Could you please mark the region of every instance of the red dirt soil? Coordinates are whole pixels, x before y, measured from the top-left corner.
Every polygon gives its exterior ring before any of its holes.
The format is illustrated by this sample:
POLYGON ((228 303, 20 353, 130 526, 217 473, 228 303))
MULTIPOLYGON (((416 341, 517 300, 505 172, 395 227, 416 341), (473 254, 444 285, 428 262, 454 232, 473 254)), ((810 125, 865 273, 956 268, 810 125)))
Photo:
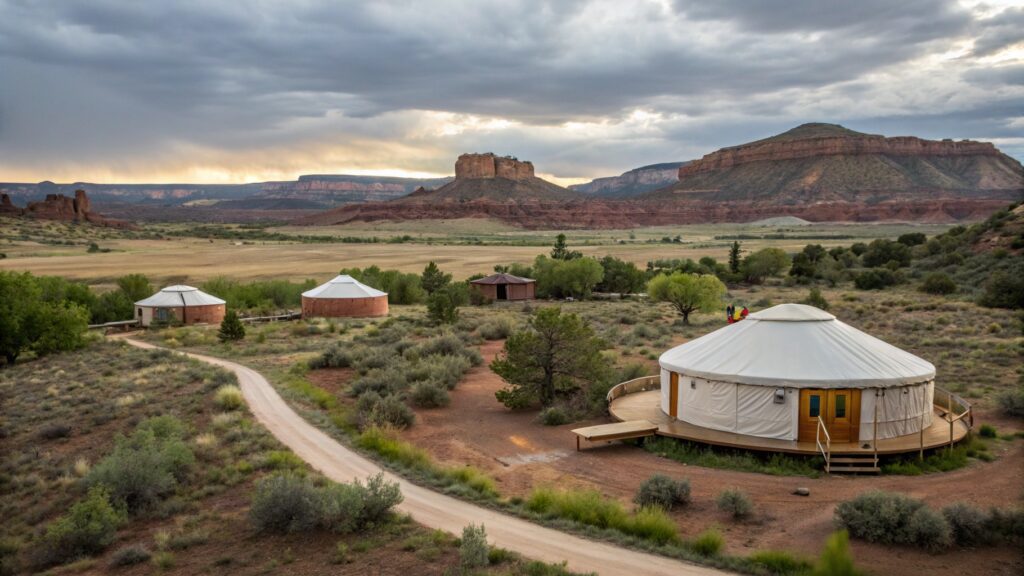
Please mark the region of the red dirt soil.
MULTIPOLYGON (((983 507, 1019 505, 1024 489, 1021 472, 1024 455, 1020 440, 996 444, 998 459, 990 463, 976 462, 958 471, 920 476, 844 477, 783 477, 689 466, 652 455, 639 448, 623 444, 597 445, 577 453, 570 429, 604 420, 553 427, 538 425, 535 411, 510 412, 495 400, 494 392, 503 387, 503 381, 489 370, 488 364, 501 348, 502 342, 487 342, 480 348, 486 362, 468 372, 453 393, 450 407, 417 411, 417 423, 402 435, 443 462, 475 465, 495 477, 501 494, 524 496, 537 485, 591 487, 628 503, 640 482, 657 472, 691 480, 693 503, 674 515, 684 536, 691 537, 716 524, 725 532, 728 553, 741 555, 764 549, 785 549, 811 557, 816 556, 833 530, 833 505, 872 489, 898 491, 924 500, 937 509, 959 500, 983 507), (749 522, 733 523, 716 509, 713 498, 726 487, 736 487, 748 493, 756 504, 757 517, 749 522), (808 487, 812 494, 806 498, 790 494, 798 486, 808 487)), ((905 547, 887 547, 852 540, 852 550, 859 565, 875 574, 928 572, 935 575, 984 574, 1019 574, 1024 572, 1024 552, 1007 546, 959 549, 938 556, 905 547)), ((315 371, 309 377, 329 379, 337 387, 338 377, 315 371)))

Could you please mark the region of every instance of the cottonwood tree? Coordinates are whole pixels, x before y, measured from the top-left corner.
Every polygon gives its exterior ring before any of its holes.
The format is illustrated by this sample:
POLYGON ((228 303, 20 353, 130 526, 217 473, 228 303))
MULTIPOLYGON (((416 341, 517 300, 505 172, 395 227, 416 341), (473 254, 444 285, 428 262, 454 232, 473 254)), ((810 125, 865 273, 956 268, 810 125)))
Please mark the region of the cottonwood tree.
POLYGON ((491 370, 505 380, 507 386, 496 393, 497 399, 509 408, 520 408, 539 403, 543 406, 549 406, 559 397, 571 396, 607 377, 610 371, 609 361, 600 353, 606 346, 589 325, 576 314, 564 313, 557 306, 539 309, 531 318, 526 329, 512 334, 506 341, 502 352, 490 364, 491 370))
POLYGON ((745 257, 741 265, 741 271, 748 282, 755 283, 761 283, 766 277, 777 275, 790 267, 790 258, 784 251, 778 248, 765 248, 745 257))
POLYGON ((444 273, 438 267, 435 262, 430 261, 424 270, 421 276, 421 288, 428 294, 432 294, 448 285, 452 279, 452 275, 444 273))
POLYGON ((83 336, 88 324, 88 312, 80 305, 55 294, 46 295, 37 279, 29 273, 0 272, 0 351, 8 365, 13 364, 24 351, 31 350, 40 356, 54 352, 76 349, 84 344, 83 336), (46 300, 49 295, 55 300, 46 300))
POLYGON ((670 275, 660 275, 653 278, 648 285, 648 294, 653 300, 668 303, 673 306, 682 317, 684 324, 689 324, 689 315, 696 311, 713 311, 719 306, 726 291, 725 285, 715 276, 676 272, 670 275))

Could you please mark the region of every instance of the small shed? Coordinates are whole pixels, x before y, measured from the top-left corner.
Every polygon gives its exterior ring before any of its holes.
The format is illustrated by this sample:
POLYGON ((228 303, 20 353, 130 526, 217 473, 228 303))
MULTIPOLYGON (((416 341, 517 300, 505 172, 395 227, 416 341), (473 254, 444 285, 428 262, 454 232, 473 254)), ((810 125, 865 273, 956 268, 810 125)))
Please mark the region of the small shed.
POLYGON ((347 275, 340 275, 317 287, 302 293, 302 314, 304 318, 315 317, 367 317, 386 316, 389 310, 387 293, 368 286, 347 275))
POLYGON ((171 323, 187 325, 220 323, 223 319, 226 311, 226 304, 224 300, 206 293, 194 287, 185 285, 173 285, 164 288, 155 294, 135 303, 136 311, 136 318, 142 326, 149 326, 153 323, 171 323))
POLYGON ((474 289, 487 298, 496 301, 507 301, 530 300, 535 298, 535 288, 536 280, 520 277, 505 273, 497 273, 486 277, 470 281, 474 289))

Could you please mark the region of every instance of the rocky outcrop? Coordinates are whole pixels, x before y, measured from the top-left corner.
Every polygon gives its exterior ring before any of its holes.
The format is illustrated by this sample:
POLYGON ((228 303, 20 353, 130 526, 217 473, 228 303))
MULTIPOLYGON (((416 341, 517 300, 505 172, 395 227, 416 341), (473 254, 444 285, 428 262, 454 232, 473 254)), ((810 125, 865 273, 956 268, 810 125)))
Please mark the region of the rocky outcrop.
POLYGON ((22 210, 14 206, 7 194, 0 195, 0 215, 13 216, 24 216, 39 219, 81 223, 86 222, 101 226, 130 229, 134 230, 135 226, 128 222, 104 217, 91 211, 89 198, 84 190, 76 190, 74 198, 58 194, 48 194, 43 201, 31 202, 22 210))
POLYGON ((680 180, 690 176, 754 162, 777 162, 807 158, 840 155, 857 156, 871 155, 933 157, 1001 156, 999 150, 991 143, 965 140, 959 141, 933 141, 912 137, 889 137, 865 134, 858 136, 821 137, 777 142, 770 140, 722 149, 707 155, 701 159, 679 168, 678 175, 680 180))
POLYGON ((619 176, 599 178, 587 183, 572 185, 568 188, 589 196, 605 198, 629 198, 650 191, 671 185, 678 181, 678 169, 688 162, 673 162, 645 166, 628 171, 619 176))
POLYGON ((468 153, 458 157, 455 166, 455 179, 489 179, 500 178, 521 181, 535 177, 533 164, 528 161, 523 161, 510 157, 500 157, 490 153, 468 153))

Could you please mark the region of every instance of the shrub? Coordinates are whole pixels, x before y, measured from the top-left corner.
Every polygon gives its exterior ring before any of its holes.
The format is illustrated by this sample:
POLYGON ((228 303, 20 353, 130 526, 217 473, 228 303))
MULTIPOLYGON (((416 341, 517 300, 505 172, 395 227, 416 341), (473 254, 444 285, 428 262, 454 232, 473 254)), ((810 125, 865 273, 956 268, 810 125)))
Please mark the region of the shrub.
POLYGON ((391 432, 376 426, 371 426, 360 434, 357 440, 357 445, 362 448, 373 452, 393 463, 412 469, 427 470, 432 467, 430 456, 423 450, 399 439, 391 432))
POLYGON ((350 533, 362 524, 365 507, 364 501, 366 493, 365 489, 358 484, 346 484, 332 483, 320 490, 319 507, 319 523, 323 528, 339 533, 350 533))
POLYGON ((988 527, 989 517, 986 513, 962 502, 958 502, 944 508, 942 514, 950 526, 952 538, 958 545, 967 546, 975 544, 986 543, 990 538, 988 527))
POLYGON ((988 532, 1006 541, 1019 544, 1024 543, 1024 509, 1004 510, 996 508, 992 508, 989 514, 989 518, 987 524, 988 532))
POLYGON ((838 524, 848 530, 850 535, 871 542, 890 544, 914 545, 933 552, 948 547, 952 540, 952 533, 949 522, 941 515, 929 509, 920 501, 900 494, 872 491, 860 495, 852 500, 841 503, 836 509, 835 514, 838 524))
POLYGON ((228 342, 241 340, 245 338, 246 330, 235 310, 228 310, 222 321, 217 336, 221 342, 228 342))
POLYGON ((47 564, 64 562, 85 555, 90 555, 101 551, 114 541, 117 529, 123 520, 122 515, 112 505, 107 491, 101 487, 92 487, 85 498, 73 505, 67 513, 49 525, 44 539, 45 557, 47 564))
POLYGON ((930 552, 938 552, 949 548, 953 540, 950 525, 943 515, 927 507, 923 506, 914 512, 909 520, 907 528, 912 536, 914 544, 930 552))
POLYGON ((805 574, 812 568, 811 562, 795 557, 788 552, 770 550, 765 551, 756 552, 748 557, 750 562, 757 565, 770 574, 774 575, 805 574))
POLYGON ((813 571, 814 576, 859 576, 860 572, 855 569, 852 557, 849 550, 848 533, 844 531, 839 531, 832 534, 827 541, 821 556, 813 571))
POLYGON ((232 385, 224 385, 217 389, 215 396, 215 403, 222 411, 230 411, 240 409, 244 404, 244 398, 242 392, 238 386, 232 385))
POLYGON ((997 438, 998 436, 997 430, 992 426, 988 424, 983 424, 979 430, 979 436, 986 438, 997 438))
POLYGON ((282 533, 306 531, 316 526, 320 520, 319 508, 320 504, 320 495, 309 480, 295 475, 284 473, 266 477, 257 482, 250 509, 250 518, 258 531, 282 533))
POLYGON ((409 381, 417 381, 432 380, 441 384, 449 390, 454 389, 464 373, 470 369, 471 361, 463 356, 451 356, 432 354, 422 358, 406 371, 406 376, 409 381))
POLYGON ((979 304, 986 307, 1016 309, 1024 308, 1024 273, 1018 269, 1012 272, 999 271, 992 274, 984 286, 984 291, 978 300, 979 304))
POLYGON ((489 564, 489 546, 487 542, 485 529, 482 523, 478 526, 470 524, 463 529, 459 551, 460 563, 463 568, 469 569, 482 567, 489 564))
POLYGON ((808 297, 804 301, 804 303, 818 308, 824 310, 829 310, 829 303, 821 293, 820 289, 816 288, 812 288, 809 293, 808 297))
POLYGON ((352 366, 353 356, 350 350, 334 345, 329 348, 320 355, 310 360, 308 365, 311 369, 334 368, 344 368, 352 366))
POLYGON ((635 512, 633 516, 627 518, 625 523, 617 528, 621 532, 661 545, 678 542, 678 529, 675 521, 659 508, 644 508, 635 512))
POLYGON ((997 397, 997 403, 1004 414, 1015 417, 1024 417, 1024 387, 1018 386, 1017 388, 1000 393, 997 397))
POLYGON ((545 488, 540 488, 533 491, 524 504, 527 510, 552 518, 561 518, 596 527, 615 530, 660 544, 678 541, 677 528, 673 520, 661 509, 643 509, 630 516, 617 501, 604 498, 599 492, 591 490, 574 491, 557 491, 545 488))
POLYGON ((946 274, 941 272, 934 272, 925 277, 920 287, 921 292, 939 295, 947 295, 956 292, 957 286, 955 282, 946 274))
POLYGON ((368 393, 363 395, 357 404, 357 410, 360 428, 364 429, 372 426, 381 427, 407 428, 413 424, 415 416, 410 408, 400 399, 394 395, 380 396, 375 393, 368 393))
POLYGON ((418 407, 425 408, 433 408, 447 406, 450 402, 450 398, 446 387, 433 381, 425 381, 414 384, 410 391, 409 397, 413 404, 418 407))
POLYGON ((493 497, 499 496, 494 480, 476 468, 468 465, 449 468, 444 472, 444 476, 452 481, 465 486, 482 496, 493 497))
POLYGON ((150 560, 152 554, 144 546, 138 545, 129 545, 119 549, 112 554, 109 563, 111 567, 120 567, 133 565, 142 563, 150 560))
POLYGON ((117 440, 114 451, 95 465, 85 479, 90 486, 102 485, 107 488, 113 501, 123 505, 131 513, 153 505, 162 497, 172 491, 194 463, 195 457, 183 438, 185 432, 183 424, 175 418, 166 416, 148 419, 139 424, 130 437, 122 437, 117 440))
POLYGON ((501 316, 496 318, 490 319, 481 324, 477 329, 478 334, 486 340, 497 340, 506 339, 515 330, 515 325, 511 318, 501 316))
POLYGON ((857 288, 863 290, 880 290, 898 283, 899 279, 896 273, 885 268, 875 268, 855 274, 854 283, 857 288))
MULTIPOLYGON (((389 516, 393 507, 401 503, 403 499, 398 482, 387 482, 382 472, 367 479, 365 486, 365 493, 363 501, 363 509, 360 518, 360 524, 365 526, 382 522, 389 516)), ((355 481, 356 486, 361 486, 359 482, 355 481)))
POLYGON ((41 428, 38 434, 41 439, 51 440, 70 437, 72 429, 69 425, 61 423, 50 423, 41 428))
POLYGON ((677 481, 665 475, 655 474, 641 484, 633 500, 638 506, 657 506, 669 511, 677 505, 684 505, 690 503, 690 484, 688 480, 681 480, 677 481))
POLYGON ((690 548, 695 552, 703 556, 713 556, 718 554, 724 545, 724 539, 720 532, 714 528, 710 528, 701 533, 695 540, 690 543, 690 548))
POLYGON ((550 406, 541 410, 538 416, 538 421, 544 425, 549 426, 558 426, 568 423, 570 420, 569 416, 563 408, 559 406, 550 406))
POLYGON ((716 502, 719 510, 727 513, 734 519, 741 519, 749 517, 753 512, 753 504, 747 495, 743 492, 737 489, 728 489, 721 492, 718 496, 716 502))

